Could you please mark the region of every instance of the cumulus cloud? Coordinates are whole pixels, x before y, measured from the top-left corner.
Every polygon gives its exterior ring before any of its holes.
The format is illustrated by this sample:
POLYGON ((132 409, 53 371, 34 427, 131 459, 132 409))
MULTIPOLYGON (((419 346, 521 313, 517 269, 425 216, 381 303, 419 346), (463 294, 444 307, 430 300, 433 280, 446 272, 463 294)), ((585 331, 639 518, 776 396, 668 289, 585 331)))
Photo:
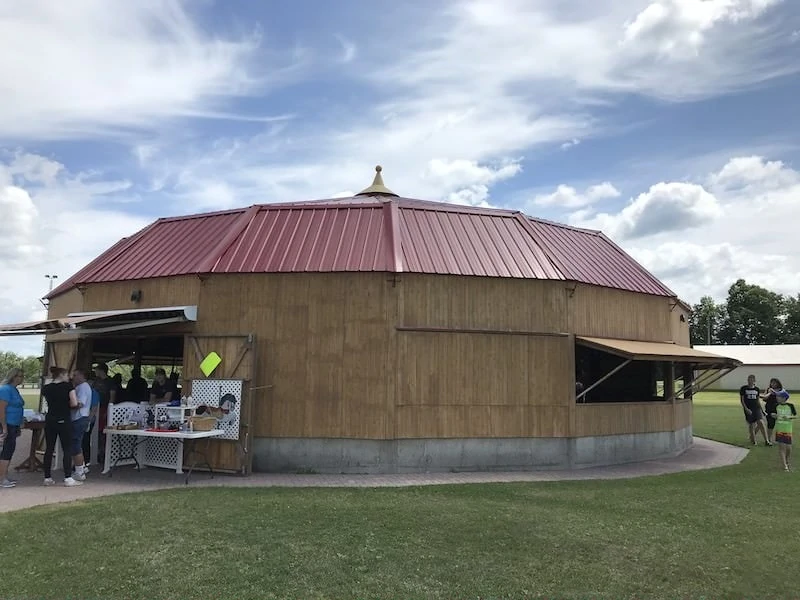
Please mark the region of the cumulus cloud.
MULTIPOLYGON (((109 200, 117 191, 127 189, 129 184, 124 181, 98 179, 95 174, 71 173, 61 164, 46 157, 31 153, 18 152, 0 161, 0 230, 0 262, 5 280, 14 283, 0 289, 0 302, 4 307, 2 313, 4 323, 33 320, 44 317, 44 310, 39 300, 47 291, 46 273, 58 275, 57 283, 63 281, 121 238, 137 231, 148 223, 149 219, 109 208, 109 200)), ((3 348, 28 354, 40 352, 40 341, 26 337, 3 339, 3 348)))
POLYGON ((650 187, 648 191, 639 195, 634 199, 617 214, 600 213, 587 224, 607 231, 613 236, 622 239, 632 239, 667 232, 693 229, 721 217, 722 209, 716 197, 698 184, 674 182, 661 182, 650 187))
POLYGON ((376 100, 363 109, 332 110, 329 105, 313 123, 276 124, 255 135, 207 140, 169 140, 143 150, 143 162, 159 190, 166 182, 178 205, 200 197, 199 208, 223 208, 231 202, 241 204, 327 197, 338 191, 369 186, 371 166, 381 162, 388 187, 400 194, 474 204, 491 203, 491 188, 502 180, 476 181, 468 168, 456 172, 463 182, 431 176, 431 160, 458 160, 482 166, 511 163, 544 147, 572 148, 601 127, 591 112, 602 98, 610 102, 614 94, 633 93, 676 101, 712 96, 800 69, 800 60, 773 51, 781 44, 768 34, 780 24, 756 21, 771 11, 773 2, 748 7, 739 0, 712 0, 698 13, 694 2, 578 2, 568 11, 559 0, 527 1, 453 0, 432 5, 423 23, 411 9, 401 5, 369 15, 371 27, 358 35, 359 70, 344 70, 355 92, 376 100), (650 32, 665 28, 673 36, 696 30, 703 31, 702 54, 689 60, 655 56, 649 47, 650 32), (640 14, 651 4, 661 5, 659 21, 648 25, 640 14), (206 194, 221 181, 236 194, 206 194), (170 189, 165 164, 177 183, 170 189))
POLYGON ((709 176, 708 181, 710 188, 730 192, 763 191, 767 189, 780 189, 798 183, 800 179, 798 172, 786 167, 782 161, 768 161, 759 156, 749 156, 747 157, 737 157, 730 160, 718 173, 714 173, 709 176))
POLYGON ((800 286, 800 255, 788 250, 800 223, 797 209, 800 196, 800 174, 779 161, 770 161, 760 156, 733 157, 707 178, 708 190, 703 184, 687 182, 664 182, 656 184, 616 212, 598 213, 589 208, 572 213, 571 223, 602 230, 618 240, 623 247, 685 299, 694 302, 707 293, 723 300, 731 283, 740 277, 782 293, 796 294, 800 286))
POLYGON ((427 166, 425 177, 434 182, 437 187, 446 191, 448 201, 459 204, 464 204, 476 206, 488 206, 489 188, 492 184, 516 176, 521 170, 521 165, 517 162, 511 161, 498 166, 481 165, 474 161, 459 159, 454 160, 432 159, 427 166))
POLYGON ((754 19, 760 16, 771 6, 778 4, 781 0, 659 0, 650 4, 625 25, 623 45, 637 44, 640 51, 644 49, 662 56, 673 58, 697 57, 706 40, 706 34, 716 26, 754 19))
POLYGON ((594 203, 599 200, 615 198, 620 196, 620 192, 609 182, 602 182, 602 183, 589 186, 583 192, 579 192, 573 187, 566 185, 559 185, 555 191, 549 194, 541 194, 536 196, 533 200, 533 205, 544 206, 551 206, 565 208, 579 208, 587 206, 594 203))

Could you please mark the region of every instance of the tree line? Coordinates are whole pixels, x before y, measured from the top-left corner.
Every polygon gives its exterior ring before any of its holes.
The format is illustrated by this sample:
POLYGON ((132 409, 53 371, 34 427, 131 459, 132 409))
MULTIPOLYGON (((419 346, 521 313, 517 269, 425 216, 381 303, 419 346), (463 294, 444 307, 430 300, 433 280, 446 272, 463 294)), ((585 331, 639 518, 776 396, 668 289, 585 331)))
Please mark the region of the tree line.
POLYGON ((726 301, 718 304, 709 296, 702 297, 700 302, 692 307, 693 311, 690 317, 690 330, 692 345, 719 344, 739 345, 760 344, 800 344, 800 294, 793 296, 782 295, 757 285, 748 284, 744 279, 738 279, 729 289, 726 301))
MULTIPOLYGON (((0 380, 13 368, 23 368, 25 375, 24 385, 29 386, 39 385, 42 372, 42 362, 40 358, 35 356, 24 357, 13 352, 4 351, 0 351, 0 380)), ((122 374, 123 380, 125 382, 129 381, 131 377, 132 365, 116 365, 109 370, 109 374, 113 376, 116 372, 122 374)), ((158 366, 152 365, 142 365, 142 377, 148 381, 152 381, 155 376, 155 371, 158 366)), ((165 369, 168 375, 170 371, 170 366, 164 366, 165 369)))

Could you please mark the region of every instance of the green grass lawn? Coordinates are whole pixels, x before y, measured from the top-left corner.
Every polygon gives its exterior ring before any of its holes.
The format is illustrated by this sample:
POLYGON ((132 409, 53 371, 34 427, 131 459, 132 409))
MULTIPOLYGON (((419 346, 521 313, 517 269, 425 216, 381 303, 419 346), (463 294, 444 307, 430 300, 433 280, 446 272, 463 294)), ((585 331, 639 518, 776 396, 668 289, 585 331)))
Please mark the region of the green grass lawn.
MULTIPOLYGON (((713 470, 631 480, 452 486, 398 489, 187 489, 119 496, 0 514, 0 564, 3 570, 3 597, 36 598, 419 598, 798 598, 800 574, 795 564, 800 548, 800 511, 793 506, 800 474, 780 472, 776 448, 756 447, 741 465, 713 470), (777 556, 787 556, 785 566, 778 566, 777 556)), ((735 394, 705 394, 696 401, 695 434, 742 445, 748 439, 735 394)))
POLYGON ((32 390, 28 388, 20 389, 20 392, 25 402, 25 408, 33 409, 38 411, 39 403, 39 399, 40 395, 38 389, 32 390))

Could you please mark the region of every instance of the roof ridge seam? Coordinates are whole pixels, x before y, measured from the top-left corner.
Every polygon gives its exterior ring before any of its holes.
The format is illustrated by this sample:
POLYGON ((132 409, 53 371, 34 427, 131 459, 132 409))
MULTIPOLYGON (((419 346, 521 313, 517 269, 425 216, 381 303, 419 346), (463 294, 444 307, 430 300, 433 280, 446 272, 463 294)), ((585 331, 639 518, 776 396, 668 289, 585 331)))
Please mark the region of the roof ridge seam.
POLYGON ((565 273, 563 267, 557 259, 552 251, 537 239, 536 232, 533 228, 526 215, 520 211, 516 211, 513 216, 522 226, 524 230, 536 246, 539 248, 550 263, 555 272, 559 274, 562 280, 569 280, 565 273))
POLYGON ((245 209, 227 232, 212 249, 198 268, 198 273, 211 273, 216 268, 229 247, 244 232, 260 209, 259 205, 253 204, 245 209))

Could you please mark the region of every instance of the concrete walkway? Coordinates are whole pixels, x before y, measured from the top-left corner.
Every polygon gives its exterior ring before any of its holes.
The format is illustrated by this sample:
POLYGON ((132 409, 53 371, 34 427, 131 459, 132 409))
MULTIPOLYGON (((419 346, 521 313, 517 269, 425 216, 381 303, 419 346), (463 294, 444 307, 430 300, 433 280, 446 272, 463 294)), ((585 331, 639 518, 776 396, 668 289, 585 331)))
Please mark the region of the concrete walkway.
MULTIPOLYGON (((194 472, 188 487, 393 487, 432 485, 609 479, 620 479, 659 475, 727 466, 738 464, 749 453, 747 449, 695 437, 693 447, 677 457, 614 466, 575 470, 532 471, 367 475, 254 474, 248 478, 232 475, 216 475, 213 479, 208 472, 194 472)), ((134 492, 186 488, 184 477, 163 469, 148 468, 138 473, 133 467, 127 466, 116 469, 112 477, 100 475, 96 470, 91 472, 85 484, 74 488, 66 488, 60 485, 45 488, 42 484, 42 473, 11 473, 18 480, 17 488, 0 489, 0 512, 7 512, 39 505, 61 503, 108 495, 134 492)), ((16 455, 12 464, 18 464, 27 453, 16 455)), ((60 471, 53 471, 57 482, 63 477, 60 471)))

